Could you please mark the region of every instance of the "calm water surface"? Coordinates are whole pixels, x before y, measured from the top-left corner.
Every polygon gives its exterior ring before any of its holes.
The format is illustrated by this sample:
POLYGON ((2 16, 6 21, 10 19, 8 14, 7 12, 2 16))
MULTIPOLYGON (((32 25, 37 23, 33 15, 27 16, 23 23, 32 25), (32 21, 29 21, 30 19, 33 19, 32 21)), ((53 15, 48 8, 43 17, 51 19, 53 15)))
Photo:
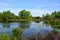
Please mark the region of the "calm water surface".
MULTIPOLYGON (((46 34, 52 30, 53 30, 52 26, 51 25, 47 25, 43 22, 41 22, 37 23, 32 21, 31 23, 24 23, 26 22, 23 23, 19 22, 21 23, 15 22, 4 23, 0 22, 0 33, 6 33, 11 34, 13 29, 16 28, 20 28, 24 29, 24 34, 23 32, 24 36, 27 35, 32 35, 30 34, 34 35, 38 32, 40 32, 40 34, 46 34), (41 33, 41 31, 42 31, 42 32, 41 33)), ((59 29, 58 31, 60 31, 59 29)))

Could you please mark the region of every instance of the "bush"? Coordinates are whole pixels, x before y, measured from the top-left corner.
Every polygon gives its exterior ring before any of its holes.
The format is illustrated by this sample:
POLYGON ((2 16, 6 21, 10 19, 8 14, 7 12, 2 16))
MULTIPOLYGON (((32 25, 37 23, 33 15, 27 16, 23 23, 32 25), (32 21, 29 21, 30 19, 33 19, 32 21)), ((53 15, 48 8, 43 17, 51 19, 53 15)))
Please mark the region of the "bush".
POLYGON ((11 40, 11 37, 7 34, 0 34, 0 40, 11 40))

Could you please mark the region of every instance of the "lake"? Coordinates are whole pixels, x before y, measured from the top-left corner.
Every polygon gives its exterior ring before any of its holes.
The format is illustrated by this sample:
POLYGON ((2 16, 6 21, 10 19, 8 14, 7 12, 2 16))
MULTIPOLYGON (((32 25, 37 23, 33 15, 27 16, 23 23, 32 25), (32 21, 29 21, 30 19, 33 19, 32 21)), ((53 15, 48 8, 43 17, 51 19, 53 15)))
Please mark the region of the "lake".
MULTIPOLYGON (((51 25, 48 25, 42 21, 38 23, 36 22, 33 21, 29 22, 14 22, 4 23, 0 22, 0 33, 3 33, 12 34, 12 30, 15 28, 22 28, 23 31, 24 29, 24 31, 22 36, 27 37, 25 36, 29 35, 27 36, 34 35, 38 32, 40 32, 41 36, 43 34, 47 34, 54 29, 51 25)), ((59 34, 60 33, 60 29, 58 29, 59 34)))

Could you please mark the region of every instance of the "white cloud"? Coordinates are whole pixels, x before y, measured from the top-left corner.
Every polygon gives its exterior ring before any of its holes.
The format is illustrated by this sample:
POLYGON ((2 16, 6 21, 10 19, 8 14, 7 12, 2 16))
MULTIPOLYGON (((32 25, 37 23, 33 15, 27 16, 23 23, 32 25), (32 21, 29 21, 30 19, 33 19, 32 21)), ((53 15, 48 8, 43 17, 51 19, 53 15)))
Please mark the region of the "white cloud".
POLYGON ((9 10, 16 15, 18 15, 18 13, 20 10, 21 9, 9 8, 2 8, 4 9, 0 9, 0 13, 1 12, 9 10))
MULTIPOLYGON (((44 14, 45 15, 47 13, 52 14, 50 13, 54 11, 55 10, 51 10, 39 9, 41 10, 37 9, 25 9, 31 12, 32 16, 42 16, 44 14)), ((21 9, 16 9, 10 8, 12 9, 4 9, 0 11, 0 12, 3 11, 9 10, 15 14, 16 15, 18 15, 19 11, 23 10, 21 9)))
POLYGON ((37 9, 27 9, 32 12, 30 13, 34 16, 42 16, 44 14, 45 15, 47 13, 52 14, 50 13, 54 11, 55 10, 51 10, 39 9, 41 10, 37 9))

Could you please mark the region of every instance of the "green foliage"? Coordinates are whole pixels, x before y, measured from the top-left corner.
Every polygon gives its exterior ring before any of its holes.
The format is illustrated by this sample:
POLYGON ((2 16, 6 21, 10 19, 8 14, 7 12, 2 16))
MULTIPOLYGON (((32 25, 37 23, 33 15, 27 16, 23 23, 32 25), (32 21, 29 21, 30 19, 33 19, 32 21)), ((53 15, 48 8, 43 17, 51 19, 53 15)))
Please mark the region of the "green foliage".
POLYGON ((22 38, 21 37, 23 31, 21 29, 17 28, 15 28, 14 30, 13 28, 13 32, 12 30, 14 38, 17 38, 18 40, 22 38))
POLYGON ((17 16, 13 13, 11 11, 7 10, 8 11, 2 11, 4 12, 0 13, 0 21, 3 21, 1 22, 6 21, 4 22, 8 21, 6 22, 13 21, 22 21, 20 20, 25 21, 33 19, 32 18, 31 12, 29 11, 23 10, 19 12, 19 16, 17 16))
POLYGON ((60 11, 56 11, 58 12, 55 11, 54 12, 53 11, 51 15, 49 14, 43 15, 43 18, 48 19, 60 19, 60 11))
POLYGON ((53 11, 51 15, 53 18, 60 19, 60 11, 56 12, 55 10, 54 13, 53 11))
POLYGON ((48 14, 42 16, 44 17, 42 18, 50 20, 51 19, 51 15, 47 13, 48 14))
POLYGON ((51 26, 55 28, 60 28, 59 24, 60 26, 60 11, 56 11, 58 12, 55 11, 54 12, 53 11, 51 15, 49 14, 43 15, 43 18, 46 20, 44 22, 48 24, 49 24, 53 25, 51 26))
POLYGON ((16 15, 15 15, 8 10, 9 11, 3 11, 3 21, 10 21, 8 20, 12 21, 10 20, 15 19, 16 15))
POLYGON ((37 16, 38 17, 32 17, 32 21, 36 22, 37 23, 41 22, 41 17, 37 16))
POLYGON ((29 11, 23 10, 19 12, 19 15, 21 19, 26 20, 26 21, 31 20, 32 16, 31 17, 31 12, 29 11))
POLYGON ((11 37, 7 34, 0 34, 0 40, 11 40, 11 37))
POLYGON ((52 18, 53 19, 54 19, 56 15, 56 11, 52 12, 51 16, 52 18))
POLYGON ((4 14, 0 13, 0 21, 4 20, 3 19, 3 15, 4 14))

